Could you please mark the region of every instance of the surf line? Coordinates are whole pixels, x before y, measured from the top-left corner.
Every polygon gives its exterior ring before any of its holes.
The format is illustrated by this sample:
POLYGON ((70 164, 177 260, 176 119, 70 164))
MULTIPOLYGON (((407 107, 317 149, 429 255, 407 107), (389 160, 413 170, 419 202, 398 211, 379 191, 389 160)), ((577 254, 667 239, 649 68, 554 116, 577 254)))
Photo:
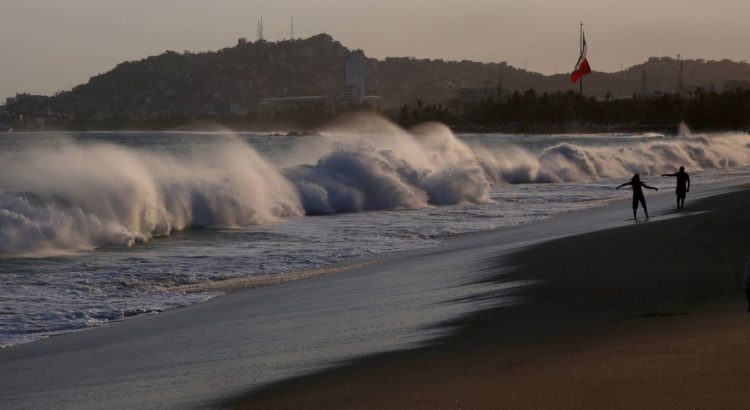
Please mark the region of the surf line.
POLYGON ((368 267, 374 265, 377 261, 367 261, 362 263, 323 267, 305 270, 293 271, 275 275, 270 275, 239 277, 193 284, 187 284, 168 287, 166 290, 183 293, 205 293, 216 292, 231 293, 247 289, 251 289, 260 287, 277 285, 318 276, 349 271, 368 267))

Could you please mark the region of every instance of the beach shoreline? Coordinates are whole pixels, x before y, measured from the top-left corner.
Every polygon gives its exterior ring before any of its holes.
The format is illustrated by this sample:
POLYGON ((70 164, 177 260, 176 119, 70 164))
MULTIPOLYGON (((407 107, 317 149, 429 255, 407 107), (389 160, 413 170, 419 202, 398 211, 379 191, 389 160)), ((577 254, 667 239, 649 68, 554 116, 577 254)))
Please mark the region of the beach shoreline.
POLYGON ((681 218, 650 221, 540 243, 510 255, 510 265, 517 267, 510 273, 499 274, 490 280, 527 279, 543 280, 543 285, 532 288, 531 303, 480 311, 460 320, 458 332, 424 348, 373 356, 343 367, 278 383, 225 403, 226 408, 326 408, 666 408, 704 407, 737 408, 746 403, 748 395, 735 381, 750 377, 750 370, 742 365, 750 359, 750 350, 744 346, 750 335, 746 307, 740 279, 746 258, 750 255, 750 211, 743 204, 750 202, 750 190, 745 189, 692 202, 681 218))
MULTIPOLYGON (((0 382, 6 386, 0 408, 93 408, 230 407, 240 402, 249 407, 363 407, 451 407, 445 396, 433 395, 435 389, 448 391, 438 378, 447 370, 468 380, 480 380, 468 362, 493 369, 524 361, 515 354, 522 348, 547 349, 557 341, 580 340, 580 335, 601 334, 612 328, 606 312, 579 306, 573 298, 564 305, 536 302, 549 300, 548 287, 535 285, 545 278, 520 269, 509 271, 545 247, 593 237, 595 246, 604 242, 598 235, 665 224, 691 229, 701 220, 737 202, 731 198, 746 200, 750 193, 740 181, 728 181, 692 190, 685 212, 673 213, 673 195, 668 193, 648 197, 653 217, 651 222, 634 224, 628 218, 629 201, 617 201, 603 207, 558 215, 548 220, 452 238, 443 246, 368 257, 369 265, 274 286, 232 292, 208 302, 124 321, 118 324, 24 344, 0 350, 0 382), (386 390, 388 381, 410 376, 421 382, 422 401, 411 402, 386 390), (438 366, 425 374, 423 360, 438 366), (356 381, 363 382, 370 390, 357 390, 356 381), (592 333, 591 321, 604 325, 592 333), (373 392, 371 383, 383 388, 373 392)), ((651 320, 661 314, 682 316, 683 309, 665 307, 617 315, 621 319, 646 315, 651 320)), ((723 222, 715 240, 722 240, 722 232, 737 232, 747 215, 735 215, 723 222)), ((414 380, 396 386, 404 395, 413 391, 414 380)), ((721 290, 735 289, 740 279, 730 278, 721 290)), ((560 252, 544 250, 548 257, 560 256, 560 252)), ((737 304, 732 297, 720 303, 737 304)), ((743 237, 735 245, 747 244, 743 237)))

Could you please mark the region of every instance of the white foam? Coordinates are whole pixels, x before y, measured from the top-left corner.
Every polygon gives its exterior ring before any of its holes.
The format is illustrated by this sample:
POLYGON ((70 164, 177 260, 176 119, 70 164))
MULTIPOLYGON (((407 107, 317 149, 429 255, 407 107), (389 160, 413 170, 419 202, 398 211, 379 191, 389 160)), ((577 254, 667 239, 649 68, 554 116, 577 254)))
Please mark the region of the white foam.
POLYGON ((166 154, 158 154, 107 144, 86 144, 66 143, 57 147, 26 150, 9 158, 3 158, 3 171, 0 183, 0 255, 44 255, 88 249, 104 245, 128 245, 192 227, 234 227, 272 221, 282 217, 303 215, 295 188, 248 145, 235 140, 181 160, 166 154))
POLYGON ((465 143, 442 124, 428 123, 407 132, 379 116, 357 115, 340 119, 324 131, 324 136, 300 144, 305 149, 293 149, 272 165, 247 144, 232 138, 178 155, 106 143, 88 144, 70 141, 40 148, 24 148, 0 157, 0 256, 36 255, 43 256, 85 250, 108 245, 130 245, 192 227, 231 228, 266 223, 294 216, 394 209, 415 209, 441 205, 490 203, 492 188, 507 183, 587 182, 601 179, 627 177, 637 172, 645 176, 671 172, 683 165, 688 171, 745 167, 750 165, 750 136, 744 134, 692 135, 685 129, 675 138, 652 136, 635 142, 599 144, 593 143, 558 142, 537 152, 513 145, 491 147, 465 143))

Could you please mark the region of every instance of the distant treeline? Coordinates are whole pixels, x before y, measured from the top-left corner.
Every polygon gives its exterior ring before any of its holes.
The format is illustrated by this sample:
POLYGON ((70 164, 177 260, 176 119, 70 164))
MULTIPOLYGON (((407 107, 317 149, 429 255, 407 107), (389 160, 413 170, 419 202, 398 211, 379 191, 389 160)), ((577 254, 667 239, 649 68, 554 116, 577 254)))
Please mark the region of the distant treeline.
MULTIPOLYGON (((533 90, 512 93, 504 98, 491 99, 473 104, 461 104, 455 102, 444 104, 425 104, 419 101, 413 105, 404 105, 400 109, 378 112, 407 128, 428 121, 438 121, 449 125, 458 131, 547 133, 564 132, 653 131, 676 132, 679 124, 684 123, 694 130, 750 130, 750 90, 738 89, 721 93, 709 92, 698 89, 686 95, 670 94, 598 99, 573 92, 537 93, 533 90)), ((330 106, 309 105, 262 113, 250 113, 244 116, 198 116, 176 115, 158 116, 142 119, 130 119, 116 116, 100 117, 78 113, 66 118, 47 118, 42 124, 37 120, 21 120, 5 119, 5 123, 18 130, 49 129, 88 130, 100 129, 117 130, 156 130, 229 128, 239 130, 312 130, 323 126, 338 116, 347 112, 361 110, 378 111, 371 107, 364 106, 349 108, 344 111, 330 106)))
POLYGON ((489 100, 456 108, 442 105, 428 105, 418 104, 414 107, 403 107, 394 119, 402 125, 409 126, 432 120, 439 121, 461 128, 507 129, 511 131, 554 130, 624 128, 676 128, 679 123, 684 122, 694 129, 709 130, 750 130, 750 90, 736 90, 718 93, 698 89, 687 95, 667 94, 615 99, 611 98, 599 99, 580 95, 574 92, 537 94, 533 89, 522 93, 516 92, 505 99, 489 100))

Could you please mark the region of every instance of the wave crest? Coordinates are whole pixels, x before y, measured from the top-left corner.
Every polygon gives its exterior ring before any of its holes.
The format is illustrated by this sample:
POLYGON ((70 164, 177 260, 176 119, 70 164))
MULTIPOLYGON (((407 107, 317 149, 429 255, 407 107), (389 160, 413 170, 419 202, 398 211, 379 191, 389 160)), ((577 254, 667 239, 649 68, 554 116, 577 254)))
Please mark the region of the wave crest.
POLYGON ((457 138, 444 126, 426 125, 410 134, 402 130, 396 135, 378 133, 330 135, 332 149, 312 166, 301 166, 286 174, 296 184, 306 211, 312 214, 397 209, 420 208, 427 206, 466 203, 485 203, 490 201, 491 183, 472 150, 457 138))
POLYGON ((510 183, 586 182, 601 179, 627 177, 637 172, 646 175, 660 174, 683 166, 690 170, 736 168, 750 165, 750 137, 746 134, 724 134, 695 137, 686 132, 675 138, 653 137, 647 140, 600 143, 593 139, 591 144, 560 142, 535 153, 516 145, 490 146, 467 143, 456 137, 444 124, 426 123, 408 132, 379 117, 358 115, 342 119, 324 131, 325 137, 304 140, 272 165, 247 144, 235 139, 179 155, 134 149, 112 144, 85 144, 69 141, 52 147, 23 149, 0 156, 0 256, 46 255, 90 249, 106 245, 130 245, 179 230, 197 227, 223 228, 265 223, 292 216, 413 208, 467 203, 478 204, 491 202, 490 193, 494 186, 510 183))
POLYGON ((130 245, 179 230, 195 227, 235 227, 272 221, 282 217, 303 215, 296 190, 283 176, 246 144, 232 142, 209 152, 180 159, 167 154, 150 153, 107 144, 87 145, 68 143, 58 147, 26 151, 4 161, 0 202, 0 255, 43 255, 90 249, 104 245, 130 245))

